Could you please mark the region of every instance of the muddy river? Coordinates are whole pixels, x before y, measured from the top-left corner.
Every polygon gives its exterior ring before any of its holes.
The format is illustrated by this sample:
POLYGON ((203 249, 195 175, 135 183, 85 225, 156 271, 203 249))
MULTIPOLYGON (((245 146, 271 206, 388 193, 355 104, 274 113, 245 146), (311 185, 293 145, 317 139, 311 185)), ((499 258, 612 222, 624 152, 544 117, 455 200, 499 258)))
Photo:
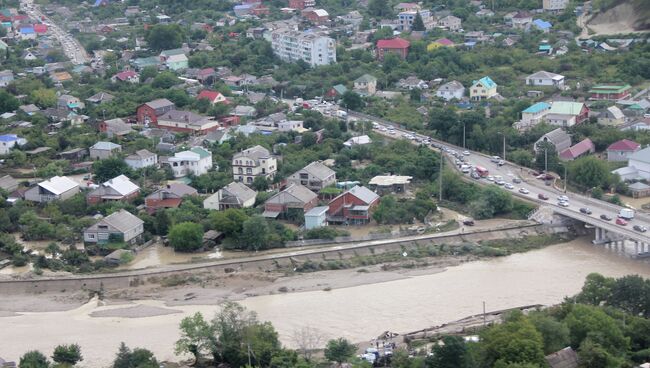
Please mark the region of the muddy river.
MULTIPOLYGON (((407 332, 480 313, 485 301, 488 311, 530 304, 553 304, 579 291, 587 274, 597 272, 610 276, 637 274, 650 278, 650 266, 646 263, 629 259, 602 248, 593 246, 584 239, 535 251, 502 258, 464 264, 439 273, 418 275, 399 280, 334 290, 271 295, 248 298, 241 303, 258 313, 261 320, 269 320, 274 324, 285 344, 292 345, 290 336, 297 327, 310 326, 319 330, 327 338, 343 336, 355 341, 367 341, 384 331, 407 332)), ((49 355, 56 344, 78 342, 82 347, 85 367, 106 367, 112 359, 120 342, 151 349, 160 359, 176 360, 173 354, 173 343, 178 337, 177 323, 186 315, 199 311, 211 317, 219 306, 176 306, 168 308, 179 312, 173 314, 136 318, 110 317, 91 317, 89 313, 122 308, 126 306, 108 306, 98 307, 95 301, 73 310, 62 312, 30 313, 0 318, 0 357, 16 359, 28 349, 40 349, 49 355)), ((161 301, 142 301, 137 303, 146 309, 167 308, 161 301)))

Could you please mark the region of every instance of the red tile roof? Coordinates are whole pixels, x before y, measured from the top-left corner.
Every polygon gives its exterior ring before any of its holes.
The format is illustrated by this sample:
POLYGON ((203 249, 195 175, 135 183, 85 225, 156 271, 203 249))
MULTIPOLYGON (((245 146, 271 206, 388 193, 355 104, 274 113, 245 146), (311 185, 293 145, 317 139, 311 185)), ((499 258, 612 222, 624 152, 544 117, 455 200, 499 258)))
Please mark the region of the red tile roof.
POLYGON ((454 42, 450 40, 447 38, 442 38, 435 41, 435 42, 445 46, 449 46, 454 45, 454 42))
POLYGON ((215 74, 215 70, 212 68, 204 68, 206 69, 201 69, 198 73, 199 76, 210 76, 215 74))
POLYGON ((34 24, 33 28, 36 33, 46 33, 48 29, 47 25, 43 24, 34 24))
POLYGON ((213 102, 222 94, 218 91, 202 90, 197 97, 197 99, 203 99, 203 98, 207 99, 211 102, 213 102))
POLYGON ((608 152, 609 150, 616 151, 636 151, 640 146, 640 144, 633 141, 627 139, 623 139, 613 143, 607 148, 608 152))
POLYGON ((574 159, 594 149, 594 144, 588 137, 580 142, 571 147, 566 149, 560 153, 560 158, 567 159, 574 159))
POLYGON ((378 40, 377 43, 377 48, 388 49, 405 49, 409 47, 410 46, 410 42, 406 40, 402 39, 398 37, 399 38, 390 39, 386 39, 378 40))
POLYGON ((121 79, 119 80, 125 81, 129 78, 138 76, 136 75, 138 74, 134 71, 131 70, 127 71, 123 71, 119 73, 116 74, 116 78, 121 79))

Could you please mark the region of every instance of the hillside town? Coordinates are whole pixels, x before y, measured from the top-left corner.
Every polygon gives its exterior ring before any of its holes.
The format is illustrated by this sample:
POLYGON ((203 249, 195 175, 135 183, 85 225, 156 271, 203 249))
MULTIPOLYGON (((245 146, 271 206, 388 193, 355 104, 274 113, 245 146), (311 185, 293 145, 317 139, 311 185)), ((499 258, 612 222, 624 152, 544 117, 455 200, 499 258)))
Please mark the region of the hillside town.
MULTIPOLYGON (((650 197, 650 50, 647 3, 631 1, 524 0, 495 2, 476 0, 401 2, 384 0, 334 1, 327 0, 157 1, 6 0, 0 10, 0 291, 4 282, 72 279, 133 272, 189 272, 202 264, 243 279, 302 274, 380 266, 375 272, 461 263, 504 256, 589 237, 590 244, 619 250, 647 268, 650 197), (620 31, 606 32, 605 14, 629 14, 620 31), (256 266, 256 276, 243 276, 246 262, 256 266), (298 252, 316 250, 323 255, 302 258, 298 252), (368 255, 354 247, 371 247, 368 255)), ((581 281, 545 309, 529 313, 525 303, 500 306, 492 328, 479 323, 467 331, 434 335, 417 345, 388 334, 361 346, 342 338, 316 342, 298 352, 280 347, 289 340, 234 303, 224 308, 251 323, 246 333, 272 336, 277 345, 262 354, 260 345, 228 353, 195 341, 185 320, 175 351, 188 366, 338 366, 447 367, 647 367, 650 342, 637 334, 648 326, 650 285, 644 270, 632 286, 629 271, 593 276, 591 271, 577 274, 581 281), (590 313, 616 327, 628 317, 635 321, 607 339, 575 321, 590 313), (537 345, 529 355, 502 350, 495 335, 508 329, 523 346, 531 338, 537 345), (624 282, 639 290, 640 304, 621 302, 628 294, 597 294, 594 288, 614 288, 624 282), (520 332, 533 329, 534 339, 520 332)), ((59 345, 53 361, 83 367, 159 366, 155 357, 135 364, 138 355, 123 344, 113 365, 60 358, 67 353, 81 357, 78 345, 59 345), (120 354, 132 364, 118 365, 120 354)), ((0 349, 0 367, 44 367, 61 365, 29 365, 30 355, 0 349)), ((159 289, 120 294, 105 283, 98 291, 85 282, 81 289, 101 299, 106 295, 161 295, 159 289)), ((157 279, 150 282, 182 288, 190 283, 157 279)), ((227 326, 204 325, 213 332, 227 326)), ((0 326, 6 307, 0 302, 0 326)), ((204 285, 217 277, 205 276, 204 285)))

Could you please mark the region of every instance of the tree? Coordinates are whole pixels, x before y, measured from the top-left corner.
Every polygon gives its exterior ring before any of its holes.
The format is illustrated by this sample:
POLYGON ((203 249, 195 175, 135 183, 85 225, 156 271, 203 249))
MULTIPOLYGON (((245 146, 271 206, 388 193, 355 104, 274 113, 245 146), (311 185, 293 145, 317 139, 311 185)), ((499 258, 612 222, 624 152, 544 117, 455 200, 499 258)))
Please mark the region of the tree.
POLYGON ((537 329, 542 335, 544 343, 544 353, 549 354, 561 350, 570 344, 569 334, 569 330, 565 323, 560 322, 549 316, 539 313, 530 315, 530 319, 537 329))
POLYGON ((510 363, 532 363, 541 365, 545 364, 543 348, 543 339, 541 335, 535 328, 533 324, 520 312, 519 313, 513 312, 503 324, 493 326, 482 332, 481 337, 482 342, 481 346, 483 361, 483 366, 487 366, 491 367, 497 364, 510 363))
POLYGON ((328 341, 327 345, 324 351, 325 358, 329 361, 336 362, 339 366, 343 363, 348 361, 355 353, 358 348, 346 339, 342 338, 337 339, 333 339, 328 341))
POLYGON ((547 167, 549 171, 554 171, 558 170, 559 166, 559 157, 554 145, 548 142, 541 142, 537 145, 538 149, 535 159, 535 168, 539 170, 543 170, 547 167))
POLYGON ((389 4, 387 0, 371 0, 368 5, 368 13, 373 16, 382 18, 387 16, 391 14, 391 9, 389 4))
POLYGON ((253 180, 252 187, 252 188, 256 190, 257 191, 264 191, 268 189, 269 188, 269 184, 267 178, 262 176, 258 176, 253 180))
POLYGON ((414 31, 424 31, 426 30, 421 14, 417 11, 411 27, 411 29, 414 31))
POLYGON ((214 332, 210 323, 205 320, 200 312, 198 312, 192 316, 185 317, 180 323, 181 337, 175 344, 175 353, 178 354, 189 353, 194 355, 195 363, 198 361, 201 355, 209 353, 213 350, 215 345, 214 332))
POLYGON ((219 211, 211 212, 209 216, 211 227, 216 230, 222 232, 226 237, 239 235, 242 231, 244 222, 250 218, 243 210, 234 208, 229 208, 223 211, 219 211))
MULTIPOLYGON (((152 87, 162 89, 168 89, 180 83, 180 81, 174 73, 170 72, 163 72, 156 75, 152 83, 152 87)), ((167 95, 171 98, 172 96, 167 95)))
POLYGON ((617 354, 626 351, 629 347, 629 340, 624 336, 620 326, 615 319, 606 314, 602 309, 592 306, 576 304, 564 320, 570 331, 571 345, 575 347, 580 346, 586 339, 590 339, 594 343, 598 344, 611 353, 617 354))
POLYGON ((150 28, 147 32, 145 37, 150 48, 157 51, 177 48, 181 47, 184 37, 183 32, 179 25, 175 24, 163 25, 165 24, 159 24, 150 28))
POLYGON ((71 344, 69 345, 60 345, 56 346, 53 353, 52 358, 56 363, 63 364, 74 365, 83 360, 80 346, 77 344, 71 344))
POLYGON ((568 170, 570 180, 584 188, 602 187, 605 188, 609 186, 612 181, 610 171, 606 162, 597 158, 594 156, 585 156, 577 159, 569 164, 568 170))
POLYGON ((363 102, 361 98, 356 92, 351 91, 347 91, 343 94, 342 98, 343 106, 344 106, 348 109, 352 110, 356 110, 362 106, 363 102))
POLYGON ((269 227, 267 222, 264 218, 257 216, 250 218, 243 223, 242 232, 240 239, 243 249, 256 250, 268 249, 267 236, 269 232, 269 227))
POLYGON ((192 252, 201 248, 203 244, 203 235, 204 233, 203 228, 200 224, 191 222, 182 222, 171 227, 168 236, 169 242, 175 251, 186 252, 192 252))
POLYGON ((426 362, 428 368, 463 368, 470 367, 470 358, 464 341, 462 337, 454 336, 445 336, 442 340, 443 344, 437 344, 433 346, 432 351, 433 355, 428 358, 426 362))
POLYGON ((127 347, 124 342, 122 342, 117 353, 116 358, 113 363, 113 368, 158 368, 159 366, 158 362, 152 352, 146 349, 136 348, 132 350, 127 347))
POLYGON ((294 330, 292 337, 293 342, 298 349, 300 353, 305 359, 310 360, 312 356, 312 353, 318 349, 323 341, 324 337, 322 333, 318 330, 314 328, 307 326, 303 326, 302 328, 294 330))
POLYGON ((39 89, 32 91, 30 95, 30 98, 32 102, 42 108, 52 107, 56 104, 57 98, 56 93, 53 89, 39 88, 39 89))
POLYGON ((29 351, 23 355, 20 359, 18 366, 20 368, 48 368, 50 365, 50 363, 45 355, 39 351, 33 350, 35 351, 29 351))
POLYGON ((4 90, 0 90, 0 113, 10 112, 14 111, 19 108, 20 103, 17 98, 3 89, 4 90))
POLYGON ((131 170, 124 160, 118 157, 109 157, 109 158, 93 162, 93 171, 96 182, 101 183, 105 182, 111 179, 123 174, 128 176, 131 174, 131 170))

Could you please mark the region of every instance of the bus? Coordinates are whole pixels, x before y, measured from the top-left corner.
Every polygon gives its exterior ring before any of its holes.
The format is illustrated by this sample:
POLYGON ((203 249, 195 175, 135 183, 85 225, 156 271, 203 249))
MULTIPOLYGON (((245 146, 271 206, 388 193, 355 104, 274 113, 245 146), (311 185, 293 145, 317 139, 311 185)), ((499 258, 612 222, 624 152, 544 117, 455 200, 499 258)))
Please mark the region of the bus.
POLYGON ((475 169, 476 173, 481 177, 486 177, 489 175, 489 171, 485 168, 480 166, 476 166, 475 169))

